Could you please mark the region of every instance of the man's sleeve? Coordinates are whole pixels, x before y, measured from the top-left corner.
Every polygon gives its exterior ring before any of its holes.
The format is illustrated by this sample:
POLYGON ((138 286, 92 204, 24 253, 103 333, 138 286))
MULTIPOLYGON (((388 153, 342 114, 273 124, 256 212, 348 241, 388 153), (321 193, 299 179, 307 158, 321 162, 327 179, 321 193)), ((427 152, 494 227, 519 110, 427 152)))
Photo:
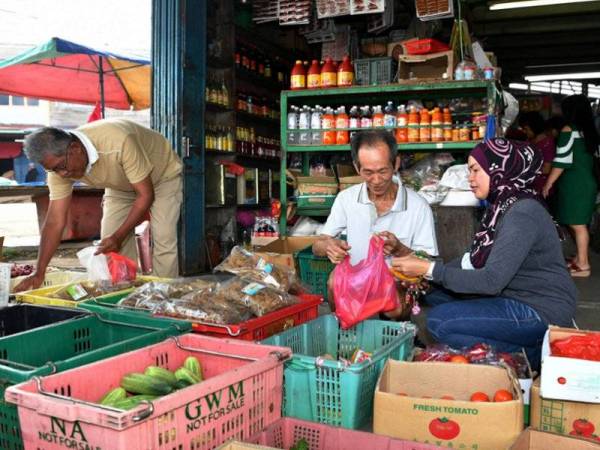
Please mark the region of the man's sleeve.
POLYGON ((416 217, 414 221, 414 231, 412 240, 410 245, 411 249, 416 251, 420 250, 425 252, 432 256, 437 256, 439 252, 438 251, 433 214, 429 204, 422 204, 419 209, 416 217))
POLYGON ((61 177, 55 173, 52 172, 48 173, 47 182, 49 190, 49 200, 59 200, 71 196, 73 189, 73 181, 61 177))
POLYGON ((563 168, 569 168, 573 163, 573 146, 575 137, 573 132, 571 131, 569 132, 561 132, 559 137, 556 150, 556 154, 552 163, 552 167, 563 168))
POLYGON ((125 174, 129 182, 133 184, 140 182, 152 172, 153 168, 144 150, 140 145, 137 139, 134 135, 129 135, 126 139, 123 147, 121 159, 125 174))
POLYGON ((346 213, 339 195, 335 200, 330 213, 326 222, 320 234, 336 237, 347 229, 347 220, 346 213))

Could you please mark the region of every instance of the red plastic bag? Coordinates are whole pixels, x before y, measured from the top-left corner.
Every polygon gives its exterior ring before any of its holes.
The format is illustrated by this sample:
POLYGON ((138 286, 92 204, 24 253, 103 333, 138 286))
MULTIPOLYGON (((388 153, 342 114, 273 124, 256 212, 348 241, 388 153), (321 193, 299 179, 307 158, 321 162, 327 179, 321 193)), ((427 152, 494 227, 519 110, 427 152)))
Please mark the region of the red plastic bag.
POLYGON ((136 262, 129 258, 120 254, 114 252, 106 253, 108 268, 111 275, 113 285, 121 282, 132 281, 136 279, 137 266, 136 262))
POLYGON ((551 343, 551 351, 552 355, 557 356, 595 361, 600 361, 600 333, 590 333, 582 335, 577 335, 555 341, 551 343))
POLYGON ((391 274, 385 262, 383 251, 384 241, 379 236, 374 236, 370 239, 368 257, 352 267, 349 256, 335 268, 333 288, 336 308, 336 315, 340 321, 342 328, 346 329, 371 316, 383 311, 390 311, 399 307, 398 294, 394 278, 391 274))

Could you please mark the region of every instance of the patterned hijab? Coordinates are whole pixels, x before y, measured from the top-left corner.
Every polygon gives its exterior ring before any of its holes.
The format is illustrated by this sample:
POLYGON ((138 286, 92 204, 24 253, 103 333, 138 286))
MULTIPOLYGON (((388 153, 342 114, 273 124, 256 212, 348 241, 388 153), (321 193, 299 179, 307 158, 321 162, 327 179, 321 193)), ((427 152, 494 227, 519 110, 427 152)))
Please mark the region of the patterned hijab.
POLYGON ((483 217, 480 229, 476 234, 470 253, 470 257, 473 267, 480 268, 484 266, 493 246, 497 226, 505 213, 518 200, 529 198, 544 202, 533 187, 534 181, 541 171, 543 160, 541 153, 527 143, 499 138, 494 138, 477 145, 469 155, 475 158, 481 167, 490 177, 489 193, 487 199, 489 205, 483 217))

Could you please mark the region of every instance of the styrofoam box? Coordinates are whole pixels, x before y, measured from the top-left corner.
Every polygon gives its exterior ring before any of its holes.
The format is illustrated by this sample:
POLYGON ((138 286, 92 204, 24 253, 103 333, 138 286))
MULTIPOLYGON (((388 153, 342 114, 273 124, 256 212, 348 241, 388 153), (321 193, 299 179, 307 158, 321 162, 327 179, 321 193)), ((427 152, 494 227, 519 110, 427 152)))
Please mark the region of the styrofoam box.
POLYGON ((575 335, 582 335, 593 332, 583 330, 555 327, 551 326, 546 332, 542 348, 541 393, 542 398, 587 402, 587 403, 600 403, 600 362, 555 356, 551 354, 550 344, 553 340, 566 338, 575 335))

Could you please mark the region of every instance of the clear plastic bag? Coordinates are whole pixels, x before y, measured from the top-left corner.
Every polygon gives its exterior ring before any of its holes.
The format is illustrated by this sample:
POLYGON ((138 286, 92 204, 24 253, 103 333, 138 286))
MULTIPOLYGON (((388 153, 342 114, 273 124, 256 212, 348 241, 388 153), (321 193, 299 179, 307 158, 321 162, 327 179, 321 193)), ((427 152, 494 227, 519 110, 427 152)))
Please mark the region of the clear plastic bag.
POLYGON ((394 310, 399 307, 399 300, 395 281, 386 264, 383 252, 384 240, 378 236, 374 236, 370 239, 368 257, 352 267, 348 256, 334 270, 333 289, 336 309, 335 313, 344 329, 349 328, 361 321, 377 313, 394 310))
POLYGON ((211 277, 197 277, 199 278, 177 279, 166 282, 150 282, 137 289, 119 302, 118 305, 122 306, 147 309, 152 310, 163 301, 168 301, 181 298, 189 294, 214 289, 218 284, 215 278, 211 277))
POLYGON ((298 303, 299 299, 293 295, 281 292, 262 284, 237 277, 227 281, 219 286, 216 291, 216 295, 245 306, 249 308, 255 316, 259 317, 282 308, 288 306, 298 303))

